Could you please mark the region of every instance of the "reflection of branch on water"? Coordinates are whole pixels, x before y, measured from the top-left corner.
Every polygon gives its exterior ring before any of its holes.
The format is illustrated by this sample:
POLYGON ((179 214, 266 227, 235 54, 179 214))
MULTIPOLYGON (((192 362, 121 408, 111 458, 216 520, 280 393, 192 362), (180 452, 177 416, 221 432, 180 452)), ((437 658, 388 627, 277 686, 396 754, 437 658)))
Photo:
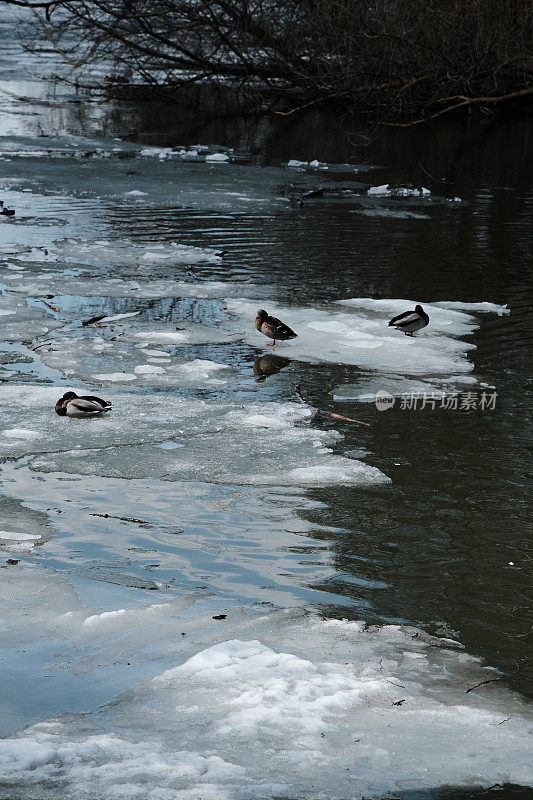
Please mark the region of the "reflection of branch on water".
POLYGON ((295 386, 295 391, 298 398, 302 404, 306 405, 315 410, 319 414, 332 418, 350 422, 370 427, 369 423, 364 422, 338 414, 338 413, 323 410, 316 407, 307 401, 303 396, 301 392, 300 383, 295 386))
POLYGON ((20 102, 52 108, 62 109, 69 104, 79 104, 83 102, 81 99, 71 98, 67 101, 59 102, 54 102, 40 99, 36 97, 31 97, 17 94, 0 87, 0 92, 20 102))

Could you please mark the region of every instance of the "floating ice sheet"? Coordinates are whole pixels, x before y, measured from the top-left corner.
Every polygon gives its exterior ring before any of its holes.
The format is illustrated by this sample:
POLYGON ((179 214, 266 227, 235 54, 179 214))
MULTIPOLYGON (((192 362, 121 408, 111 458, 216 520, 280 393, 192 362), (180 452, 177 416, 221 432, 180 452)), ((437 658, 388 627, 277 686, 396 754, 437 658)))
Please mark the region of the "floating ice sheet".
POLYGON ((366 629, 362 622, 325 621, 298 611, 247 616, 235 609, 216 628, 187 601, 180 603, 151 603, 135 608, 122 607, 100 612, 85 607, 63 579, 39 570, 7 572, 6 597, 24 590, 32 595, 33 615, 15 615, 13 632, 26 647, 47 628, 65 649, 74 646, 91 663, 118 643, 119 655, 130 645, 150 647, 156 631, 159 640, 174 641, 173 666, 125 693, 98 710, 52 718, 23 729, 0 743, 0 788, 14 800, 75 799, 86 786, 92 800, 184 798, 204 797, 214 800, 251 800, 281 796, 339 800, 347 796, 377 798, 412 790, 445 786, 486 787, 507 781, 527 785, 533 780, 527 744, 528 724, 520 699, 503 689, 465 695, 466 688, 495 674, 482 669, 471 657, 446 648, 447 643, 410 628, 387 626, 366 629))
POLYGON ((166 329, 141 331, 125 329, 115 324, 111 327, 102 327, 96 332, 93 328, 84 329, 81 336, 64 335, 51 337, 40 347, 38 353, 44 364, 62 373, 65 378, 78 378, 104 384, 134 382, 138 386, 220 386, 225 384, 231 367, 206 359, 186 359, 184 355, 175 356, 175 348, 196 343, 231 340, 233 336, 218 329, 193 324, 187 332, 166 329), (154 349, 156 345, 167 349, 154 349), (172 349, 172 356, 167 350, 172 349))
POLYGON ((2 280, 8 287, 11 292, 32 297, 37 297, 49 294, 51 287, 56 295, 64 295, 88 297, 131 297, 147 299, 169 297, 224 298, 236 295, 240 297, 255 296, 265 290, 255 284, 233 283, 218 281, 191 281, 151 278, 141 275, 137 278, 109 278, 86 269, 75 274, 57 271, 42 273, 32 273, 2 275, 2 280))
MULTIPOLYGON (((19 296, 3 294, 0 298, 1 337, 3 341, 16 342, 31 342, 37 337, 45 335, 60 326, 60 322, 56 320, 43 304, 42 308, 31 307, 19 296)), ((9 274, 18 278, 20 277, 15 272, 9 274)))
POLYGON ((407 184, 403 185, 402 184, 395 186, 387 184, 380 185, 371 187, 367 190, 367 194, 371 196, 386 197, 420 197, 418 196, 428 197, 431 195, 431 191, 425 187, 415 187, 407 184))
POLYGON ((456 391, 467 391, 471 385, 477 383, 477 379, 471 375, 465 375, 453 376, 439 380, 435 379, 431 381, 413 380, 401 375, 372 373, 360 375, 357 383, 341 384, 332 390, 333 399, 341 401, 375 402, 377 391, 383 391, 397 397, 407 394, 432 396, 440 396, 444 394, 450 394, 456 391))
MULTIPOLYGON (((431 304, 423 303, 430 316, 430 324, 413 339, 388 326, 389 319, 399 313, 414 308, 415 302, 410 300, 375 300, 364 297, 339 301, 333 307, 313 308, 269 306, 268 312, 280 318, 296 331, 299 338, 276 344, 276 352, 298 360, 316 362, 322 361, 350 364, 364 368, 415 376, 436 375, 447 376, 470 372, 474 366, 468 359, 468 352, 476 347, 473 343, 462 341, 459 337, 472 333, 478 326, 476 318, 469 314, 431 304)), ((256 331, 253 325, 257 309, 264 303, 247 300, 227 299, 226 304, 229 312, 235 315, 246 331, 245 338, 248 343, 260 347, 266 346, 266 338, 256 331)), ((500 306, 492 306, 491 310, 505 310, 500 306)))
MULTIPOLYGON (((54 411, 54 403, 69 387, 0 386, 0 455, 11 457, 37 453, 32 462, 32 468, 45 472, 56 471, 124 477, 158 476, 167 479, 192 478, 220 483, 292 486, 321 486, 331 484, 370 485, 388 482, 388 478, 375 467, 331 452, 330 446, 342 438, 338 433, 310 427, 311 411, 295 403, 237 403, 187 399, 173 395, 117 392, 107 389, 101 394, 113 403, 113 411, 100 418, 74 420, 57 416, 54 411), (17 425, 42 433, 38 440, 6 438, 1 432, 12 429, 13 408, 17 408, 17 425), (170 439, 185 445, 177 450, 163 450, 156 445, 170 439)), ((94 387, 86 392, 99 391, 94 387)))

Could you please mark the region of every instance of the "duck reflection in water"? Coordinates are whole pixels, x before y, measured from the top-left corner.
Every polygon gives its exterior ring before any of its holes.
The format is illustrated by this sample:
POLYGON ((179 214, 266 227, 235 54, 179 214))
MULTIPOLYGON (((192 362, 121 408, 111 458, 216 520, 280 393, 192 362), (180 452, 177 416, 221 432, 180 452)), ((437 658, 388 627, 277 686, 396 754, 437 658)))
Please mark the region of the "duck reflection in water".
POLYGON ((254 373, 257 377, 257 382, 264 381, 270 375, 278 373, 290 363, 290 359, 272 354, 268 354, 256 359, 253 365, 253 369, 254 373))

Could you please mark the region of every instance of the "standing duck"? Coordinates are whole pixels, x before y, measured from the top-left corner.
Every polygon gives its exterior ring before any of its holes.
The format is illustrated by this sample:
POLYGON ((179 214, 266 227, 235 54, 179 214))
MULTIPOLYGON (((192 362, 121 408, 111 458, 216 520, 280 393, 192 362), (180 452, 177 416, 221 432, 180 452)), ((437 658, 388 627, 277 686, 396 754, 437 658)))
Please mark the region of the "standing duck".
POLYGON ((287 340, 297 338, 297 334, 293 330, 278 319, 268 315, 267 311, 263 310, 258 310, 255 322, 256 329, 269 338, 275 340, 271 343, 268 343, 267 346, 274 346, 277 340, 287 340))
POLYGON ((405 334, 413 337, 415 332, 427 326, 429 322, 429 316, 420 305, 416 305, 414 311, 408 311, 396 316, 389 321, 388 325, 396 327, 398 330, 402 330, 405 334))
POLYGON ((73 391, 65 393, 57 402, 55 406, 55 410, 58 415, 76 418, 94 417, 101 415, 106 412, 112 410, 112 403, 94 396, 79 396, 73 391))

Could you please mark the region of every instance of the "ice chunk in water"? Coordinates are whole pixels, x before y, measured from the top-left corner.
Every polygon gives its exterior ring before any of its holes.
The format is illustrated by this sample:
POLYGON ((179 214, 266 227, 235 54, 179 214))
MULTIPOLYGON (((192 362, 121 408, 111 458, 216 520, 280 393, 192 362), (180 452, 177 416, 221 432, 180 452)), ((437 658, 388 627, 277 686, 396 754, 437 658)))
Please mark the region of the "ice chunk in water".
POLYGON ((499 316, 505 315, 510 313, 510 310, 507 305, 502 305, 489 302, 474 302, 470 303, 450 301, 435 302, 433 305, 441 308, 462 311, 469 311, 485 313, 495 313, 499 316))
POLYGON ((367 190, 367 195, 372 196, 413 197, 417 197, 421 196, 428 197, 431 195, 431 191, 423 186, 419 188, 405 184, 405 185, 392 186, 388 184, 385 184, 371 187, 367 190))
POLYGON ((389 184, 384 184, 378 186, 370 187, 367 192, 368 195, 381 196, 390 196, 389 184))
POLYGON ((227 153, 218 152, 206 155, 205 160, 208 163, 212 163, 217 162, 221 163, 229 161, 229 156, 227 153))
MULTIPOLYGON (((458 337, 472 332, 477 326, 477 320, 471 315, 430 304, 423 303, 430 316, 430 325, 413 339, 388 326, 389 318, 413 307, 416 303, 410 300, 375 300, 368 298, 355 298, 337 302, 333 307, 320 308, 274 307, 268 311, 280 318, 296 331, 298 339, 276 344, 279 353, 285 353, 298 360, 314 362, 322 361, 356 365, 363 368, 408 375, 447 376, 470 372, 473 367, 467 356, 469 350, 475 349, 475 345, 461 341, 458 337)), ((266 339, 252 327, 259 301, 226 299, 227 310, 236 316, 245 331, 245 341, 257 347, 265 347, 266 339)))

